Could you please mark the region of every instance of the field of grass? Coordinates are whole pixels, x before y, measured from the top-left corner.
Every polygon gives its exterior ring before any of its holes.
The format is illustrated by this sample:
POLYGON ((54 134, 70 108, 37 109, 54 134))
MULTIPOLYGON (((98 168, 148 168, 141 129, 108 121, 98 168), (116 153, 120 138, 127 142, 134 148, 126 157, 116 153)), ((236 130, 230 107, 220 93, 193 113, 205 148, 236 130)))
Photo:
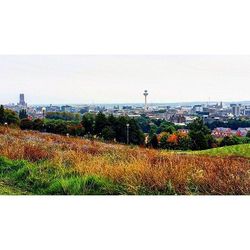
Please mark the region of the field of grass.
POLYGON ((170 153, 149 149, 112 144, 107 144, 95 141, 85 140, 78 138, 70 138, 58 135, 0 127, 0 194, 7 194, 62 195, 66 194, 71 195, 93 194, 98 195, 121 195, 125 194, 152 195, 177 194, 181 195, 198 194, 250 194, 250 162, 248 158, 229 156, 215 156, 195 154, 184 154, 170 153))
POLYGON ((211 149, 202 151, 194 152, 195 154, 199 154, 217 156, 235 156, 246 157, 250 158, 250 144, 239 144, 241 145, 228 146, 224 147, 216 148, 211 149))

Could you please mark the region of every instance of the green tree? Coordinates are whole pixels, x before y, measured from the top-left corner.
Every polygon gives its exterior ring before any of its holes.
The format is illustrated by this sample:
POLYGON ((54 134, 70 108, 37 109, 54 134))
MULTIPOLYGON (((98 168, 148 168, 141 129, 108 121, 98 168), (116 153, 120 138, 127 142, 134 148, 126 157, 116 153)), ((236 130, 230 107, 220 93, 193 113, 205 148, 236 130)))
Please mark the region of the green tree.
POLYGON ((158 134, 162 132, 166 132, 172 134, 176 131, 175 125, 173 123, 165 121, 163 121, 159 127, 157 133, 158 131, 158 134))
POLYGON ((191 141, 190 137, 188 135, 184 136, 179 135, 178 140, 178 149, 181 150, 188 150, 190 149, 191 141))
POLYGON ((105 115, 101 112, 100 112, 96 115, 95 120, 95 126, 94 131, 96 135, 101 135, 101 134, 103 130, 107 125, 107 119, 105 115))
POLYGON ((68 128, 69 122, 61 120, 46 120, 45 123, 45 128, 47 132, 58 134, 67 135, 65 134, 69 133, 68 128))
POLYGON ((84 115, 83 115, 81 123, 85 130, 85 133, 88 134, 93 134, 94 132, 94 122, 95 120, 93 115, 89 113, 88 113, 84 115))
POLYGON ((150 138, 149 142, 149 146, 156 149, 159 147, 158 139, 156 134, 152 134, 154 135, 150 138))
POLYGON ((142 145, 145 143, 145 138, 144 134, 141 130, 138 124, 135 119, 130 119, 128 120, 129 128, 129 140, 131 144, 142 145))
POLYGON ((211 148, 214 141, 215 141, 211 134, 211 132, 206 125, 204 125, 203 121, 201 118, 197 118, 197 119, 192 122, 194 123, 189 124, 189 130, 190 128, 189 135, 189 136, 191 140, 191 149, 194 150, 202 150, 206 149, 211 148))
POLYGON ((20 120, 16 112, 13 111, 8 109, 5 109, 5 122, 6 122, 10 125, 14 125, 19 126, 20 122, 20 120))
POLYGON ((117 121, 116 116, 115 118, 113 114, 109 115, 107 118, 107 122, 109 126, 113 126, 116 122, 117 121))
POLYGON ((149 133, 150 137, 154 137, 152 136, 157 133, 158 127, 154 124, 153 123, 150 125, 150 129, 149 133))
POLYGON ((27 112, 26 109, 23 109, 19 111, 19 117, 21 120, 27 118, 28 118, 27 112))
POLYGON ((76 113, 75 115, 75 119, 76 121, 80 121, 81 119, 81 114, 80 113, 76 113))
POLYGON ((121 116, 117 118, 115 122, 112 126, 116 134, 116 140, 119 142, 126 143, 126 141, 127 133, 126 135, 127 129, 126 125, 128 122, 128 118, 124 116, 121 116))
POLYGON ((67 124, 66 122, 60 121, 58 123, 57 122, 55 127, 56 133, 60 134, 65 135, 68 133, 67 124))
POLYGON ((246 137, 250 138, 250 131, 248 131, 246 137))
MULTIPOLYGON (((127 116, 121 116, 116 118, 115 118, 112 124, 109 124, 113 129, 115 131, 116 137, 115 137, 118 142, 125 143, 127 142, 127 124, 129 124, 129 142, 132 144, 140 145, 144 144, 145 140, 145 138, 144 134, 141 130, 136 120, 134 119, 132 119, 127 116)), ((109 122, 110 123, 110 117, 108 120, 109 122)))
POLYGON ((191 145, 192 150, 201 150, 208 149, 209 147, 206 136, 203 132, 199 131, 192 131, 191 133, 190 131, 191 145))
POLYGON ((101 134, 102 134, 103 139, 107 141, 111 141, 115 139, 116 134, 114 130, 113 130, 111 126, 108 126, 103 129, 101 134))
POLYGON ((163 132, 167 132, 171 134, 173 134, 176 130, 174 126, 171 125, 167 126, 169 125, 164 125, 161 130, 163 132))
POLYGON ((150 124, 151 124, 150 118, 146 117, 144 114, 140 116, 141 117, 136 118, 136 120, 138 123, 138 124, 143 132, 146 133, 150 133, 150 128, 151 128, 150 124))
POLYGON ((0 107, 0 124, 4 124, 5 120, 5 112, 4 107, 2 104, 0 107))
POLYGON ((170 135, 169 133, 163 132, 160 138, 159 144, 160 148, 167 149, 169 146, 168 139, 170 135))

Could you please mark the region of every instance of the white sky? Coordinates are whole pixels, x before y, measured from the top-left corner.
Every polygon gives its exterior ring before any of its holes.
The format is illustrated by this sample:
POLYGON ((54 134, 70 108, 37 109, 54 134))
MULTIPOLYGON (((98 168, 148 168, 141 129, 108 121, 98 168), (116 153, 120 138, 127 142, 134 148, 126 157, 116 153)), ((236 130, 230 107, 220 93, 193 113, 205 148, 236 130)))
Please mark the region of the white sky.
POLYGON ((19 56, 0 56, 0 103, 17 102, 19 93, 25 93, 26 100, 29 104, 72 103, 127 103, 143 102, 143 92, 145 88, 149 91, 149 102, 167 102, 200 101, 223 101, 239 101, 250 100, 249 88, 250 80, 250 56, 44 56, 19 56))

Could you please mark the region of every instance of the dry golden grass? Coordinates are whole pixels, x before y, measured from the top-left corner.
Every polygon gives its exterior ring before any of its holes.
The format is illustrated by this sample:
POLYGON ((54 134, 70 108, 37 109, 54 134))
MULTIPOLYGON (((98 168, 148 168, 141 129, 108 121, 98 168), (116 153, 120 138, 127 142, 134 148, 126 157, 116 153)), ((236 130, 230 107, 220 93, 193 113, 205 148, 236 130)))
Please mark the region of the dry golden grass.
POLYGON ((24 131, 0 127, 0 154, 11 159, 23 159, 34 162, 46 160, 57 167, 73 169, 78 175, 94 174, 108 178, 121 185, 125 185, 130 193, 138 193, 142 188, 146 188, 154 193, 158 193, 165 192, 167 185, 169 191, 180 194, 188 194, 192 193, 205 194, 250 194, 250 164, 249 159, 237 157, 224 157, 193 155, 184 155, 172 153, 168 153, 154 150, 136 147, 132 148, 122 145, 108 144, 76 138, 69 138, 62 136, 50 134, 43 134, 38 132, 24 131))

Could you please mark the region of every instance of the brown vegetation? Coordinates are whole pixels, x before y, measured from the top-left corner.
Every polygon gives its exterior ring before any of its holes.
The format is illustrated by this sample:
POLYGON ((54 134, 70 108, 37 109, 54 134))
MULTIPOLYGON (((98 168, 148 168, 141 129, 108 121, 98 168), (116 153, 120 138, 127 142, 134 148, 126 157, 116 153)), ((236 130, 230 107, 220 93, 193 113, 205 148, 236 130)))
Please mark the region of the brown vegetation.
POLYGON ((0 127, 0 155, 5 156, 11 159, 23 159, 34 162, 39 162, 45 160, 59 168, 72 169, 79 175, 94 174, 108 178, 119 184, 124 185, 131 194, 137 194, 144 188, 160 194, 165 192, 180 194, 250 194, 250 162, 248 158, 230 157, 223 157, 195 155, 187 155, 142 148, 134 147, 133 148, 121 145, 106 144, 101 142, 85 140, 78 138, 69 138, 57 135, 11 129, 0 127))

